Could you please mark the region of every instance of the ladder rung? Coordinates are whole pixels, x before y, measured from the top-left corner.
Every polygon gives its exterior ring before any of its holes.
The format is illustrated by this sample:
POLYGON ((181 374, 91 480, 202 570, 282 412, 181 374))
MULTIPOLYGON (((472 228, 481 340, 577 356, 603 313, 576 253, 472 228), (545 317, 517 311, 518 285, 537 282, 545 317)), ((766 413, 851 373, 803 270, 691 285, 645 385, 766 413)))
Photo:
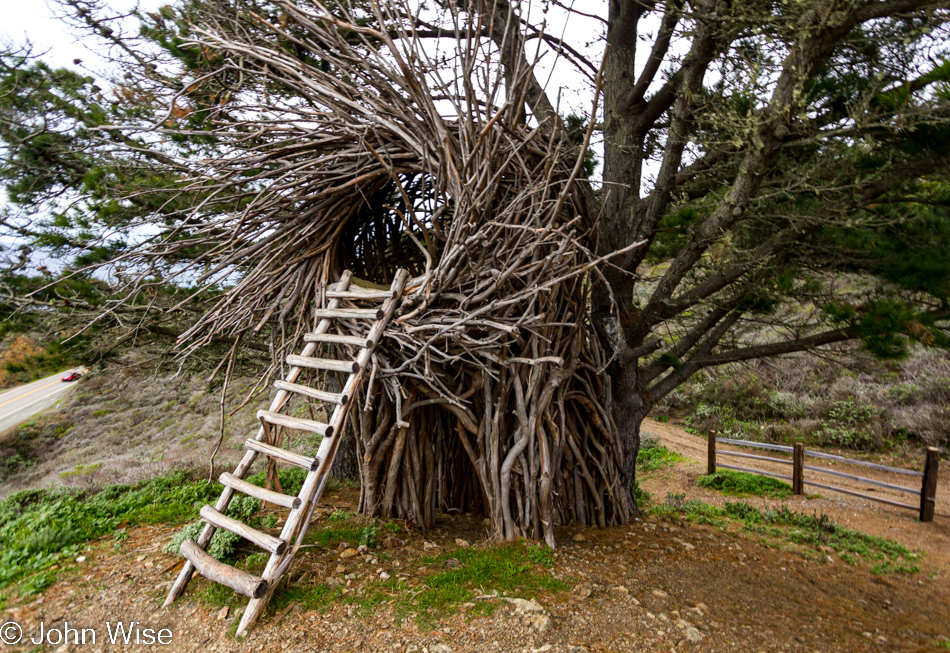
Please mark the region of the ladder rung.
POLYGON ((204 551, 193 540, 185 539, 180 548, 180 553, 194 565, 196 571, 210 581, 229 587, 241 595, 256 599, 263 597, 267 590, 269 584, 261 578, 216 560, 204 551))
POLYGON ((312 369, 341 372, 346 373, 352 373, 359 370, 359 365, 354 361, 343 361, 313 357, 308 357, 296 355, 288 355, 286 359, 287 364, 292 366, 305 367, 312 369))
POLYGON ((258 410, 257 415, 258 419, 269 424, 282 426, 293 429, 302 430, 319 434, 328 437, 333 434, 333 430, 331 426, 317 421, 287 416, 275 412, 264 410, 258 410))
POLYGON ((210 506, 206 505, 199 510, 201 518, 215 527, 223 529, 238 535, 248 540, 273 554, 282 554, 286 548, 287 543, 279 538, 260 531, 244 524, 219 512, 210 506))
POLYGON ((371 348, 375 345, 370 340, 356 336, 334 334, 328 333, 322 334, 312 333, 304 334, 304 342, 326 343, 350 345, 362 348, 371 348))
POLYGON ((359 300, 370 300, 389 299, 393 297, 393 291, 389 290, 378 290, 360 289, 354 290, 352 288, 344 291, 330 290, 327 291, 327 299, 334 299, 359 300))
POLYGON ((258 486, 238 478, 229 473, 223 473, 219 479, 222 485, 229 487, 242 493, 272 504, 291 509, 298 509, 301 504, 301 500, 297 497, 290 496, 258 486))
POLYGON ((346 394, 332 393, 315 389, 302 385, 281 380, 277 380, 274 384, 275 388, 295 393, 325 402, 340 405, 345 404, 347 400, 346 394))
POLYGON ((315 471, 319 466, 319 459, 292 452, 252 439, 247 439, 245 445, 247 448, 270 457, 275 458, 302 468, 309 471, 315 471))
POLYGON ((337 319, 364 319, 379 320, 385 315, 382 309, 338 309, 317 309, 314 314, 316 319, 334 318, 337 319))

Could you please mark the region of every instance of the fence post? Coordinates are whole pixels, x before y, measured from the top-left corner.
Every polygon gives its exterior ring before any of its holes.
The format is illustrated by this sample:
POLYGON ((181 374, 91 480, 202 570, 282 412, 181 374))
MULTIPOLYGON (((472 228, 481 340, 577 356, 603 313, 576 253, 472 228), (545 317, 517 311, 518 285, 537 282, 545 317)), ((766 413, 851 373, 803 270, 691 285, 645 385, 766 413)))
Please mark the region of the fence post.
POLYGON ((793 451, 793 480, 792 485, 794 494, 799 495, 804 494, 803 471, 804 447, 803 443, 795 443, 793 451))
POLYGON ((925 460, 923 481, 921 493, 920 520, 923 522, 932 522, 934 517, 936 491, 937 485, 938 459, 938 449, 933 447, 928 447, 925 460))
POLYGON ((716 431, 710 431, 708 435, 708 443, 707 466, 707 474, 711 475, 716 473, 716 431))

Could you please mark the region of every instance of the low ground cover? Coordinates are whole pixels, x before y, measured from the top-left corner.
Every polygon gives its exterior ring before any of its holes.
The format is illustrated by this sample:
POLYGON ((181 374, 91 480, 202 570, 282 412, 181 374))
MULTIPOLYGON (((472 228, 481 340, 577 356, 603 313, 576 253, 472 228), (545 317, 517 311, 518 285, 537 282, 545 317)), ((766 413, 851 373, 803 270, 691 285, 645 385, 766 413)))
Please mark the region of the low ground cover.
MULTIPOLYGON (((285 585, 268 607, 268 615, 273 615, 295 607, 325 612, 338 605, 365 612, 387 606, 399 621, 408 619, 424 630, 433 628, 439 620, 463 610, 472 615, 491 614, 506 597, 532 598, 555 595, 572 588, 570 579, 553 575, 554 553, 542 544, 525 542, 473 545, 458 538, 454 546, 434 546, 420 555, 398 561, 392 556, 390 547, 402 547, 412 535, 398 522, 369 519, 337 509, 322 520, 325 525, 311 530, 306 536, 303 555, 285 585), (345 552, 359 546, 361 553, 351 557, 345 552)), ((240 610, 246 600, 229 589, 197 578, 195 582, 195 596, 206 605, 240 610)), ((252 573, 260 574, 266 563, 266 555, 234 556, 229 562, 252 573)))
POLYGON ((78 556, 86 542, 113 533, 117 544, 121 544, 123 529, 142 523, 179 523, 194 517, 201 505, 213 500, 219 491, 215 485, 190 481, 181 471, 132 485, 113 485, 95 493, 85 493, 68 489, 25 491, 15 493, 0 503, 0 588, 17 582, 20 593, 31 594, 41 591, 55 581, 56 574, 49 569, 61 560, 78 556))
POLYGON ((837 525, 826 514, 808 514, 791 510, 784 505, 777 509, 766 508, 761 509, 744 502, 726 502, 722 508, 696 500, 687 500, 685 494, 668 493, 664 503, 653 507, 649 511, 652 516, 670 520, 685 520, 701 524, 712 524, 724 530, 750 537, 767 546, 795 551, 811 559, 833 561, 828 554, 835 553, 843 561, 850 565, 864 564, 869 565, 873 573, 916 573, 921 571, 917 563, 923 554, 911 551, 896 541, 871 535, 837 525))
POLYGON ((761 496, 773 499, 784 499, 794 494, 791 485, 780 480, 762 475, 726 470, 720 470, 713 474, 704 476, 697 480, 698 486, 717 490, 727 495, 739 497, 752 496, 761 496))

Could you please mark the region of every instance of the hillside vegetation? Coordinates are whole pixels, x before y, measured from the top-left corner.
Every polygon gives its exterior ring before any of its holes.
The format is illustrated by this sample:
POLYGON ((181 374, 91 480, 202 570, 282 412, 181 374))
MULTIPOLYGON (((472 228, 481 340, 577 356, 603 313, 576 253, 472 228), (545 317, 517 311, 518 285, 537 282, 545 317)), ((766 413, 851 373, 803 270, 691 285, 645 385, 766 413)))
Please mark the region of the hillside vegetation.
POLYGON ((878 361, 866 353, 852 350, 841 353, 848 357, 840 362, 804 353, 777 359, 756 361, 703 371, 675 390, 655 410, 653 415, 662 420, 672 417, 684 418, 691 430, 705 434, 712 430, 721 436, 784 443, 800 441, 809 445, 868 451, 913 451, 922 446, 950 447, 950 357, 945 351, 919 347, 904 361, 878 361))
MULTIPOLYGON (((176 361, 168 342, 152 339, 123 350, 92 368, 64 397, 56 407, 0 435, 0 498, 18 490, 62 485, 88 489, 115 483, 132 483, 180 469, 194 475, 207 474, 210 456, 221 434, 221 381, 208 382, 210 372, 205 361, 197 358, 176 361)), ((251 361, 238 370, 225 398, 224 440, 216 459, 218 472, 233 466, 245 440, 256 428, 255 412, 270 400, 266 390, 233 416, 228 416, 257 386, 256 374, 265 366, 259 361, 251 361)), ((295 442, 291 446, 307 446, 315 443, 295 442)))

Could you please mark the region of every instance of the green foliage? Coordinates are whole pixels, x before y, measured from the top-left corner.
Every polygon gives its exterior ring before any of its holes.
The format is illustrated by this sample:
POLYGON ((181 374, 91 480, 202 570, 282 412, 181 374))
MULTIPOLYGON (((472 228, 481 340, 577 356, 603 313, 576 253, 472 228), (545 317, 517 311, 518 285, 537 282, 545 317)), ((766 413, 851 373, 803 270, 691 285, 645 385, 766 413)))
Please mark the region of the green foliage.
POLYGON ((681 515, 698 523, 707 524, 720 522, 725 513, 724 509, 709 505, 697 500, 687 500, 684 493, 675 494, 668 491, 664 503, 653 507, 649 510, 649 514, 663 518, 674 518, 681 515))
MULTIPOLYGON (((310 585, 292 584, 276 595, 271 603, 271 610, 276 611, 294 603, 299 603, 306 611, 317 611, 324 612, 337 603, 344 603, 351 602, 351 598, 343 594, 341 587, 331 587, 324 583, 310 585)), ((218 602, 208 601, 214 603, 218 602)))
MULTIPOLYGON (((235 495, 232 499, 227 511, 227 515, 242 522, 256 527, 262 525, 261 520, 255 518, 261 507, 261 501, 253 497, 241 495, 235 495)), ((237 546, 242 540, 241 536, 217 528, 206 550, 209 555, 218 560, 224 560, 233 556, 237 546)), ((171 540, 162 550, 167 553, 178 553, 180 546, 187 538, 196 542, 205 524, 199 520, 188 525, 176 533, 171 540)))
POLYGON ((92 495, 63 489, 17 492, 0 503, 0 587, 47 568, 62 559, 78 555, 79 545, 106 534, 116 532, 121 524, 127 527, 142 523, 181 522, 193 517, 199 508, 217 495, 217 488, 205 483, 191 483, 179 472, 133 485, 111 485, 92 495))
MULTIPOLYGON (((331 587, 326 584, 308 585, 292 584, 274 597, 272 610, 277 611, 294 602, 298 602, 308 609, 325 611, 335 604, 344 603, 370 609, 384 602, 390 602, 398 616, 414 614, 421 627, 430 628, 441 618, 455 613, 462 603, 473 601, 476 595, 495 592, 502 596, 533 597, 543 593, 557 593, 570 588, 568 582, 551 577, 546 570, 554 565, 554 553, 543 546, 519 542, 484 548, 470 548, 450 550, 434 557, 425 557, 419 561, 432 572, 412 575, 420 580, 416 584, 395 578, 370 583, 362 593, 343 593, 341 587, 331 587)), ((476 611, 491 612, 499 603, 479 603, 476 611)))
POLYGON ((633 490, 634 499, 637 505, 638 509, 642 509, 652 500, 652 496, 650 492, 643 489, 640 486, 637 478, 634 478, 633 485, 634 483, 634 492, 633 490))
POLYGON ((523 542, 484 548, 459 549, 441 554, 431 561, 433 565, 451 562, 452 566, 448 569, 426 577, 422 583, 422 591, 408 599, 403 608, 409 611, 418 612, 423 624, 430 623, 455 611, 460 604, 472 600, 476 594, 484 591, 496 591, 503 595, 515 595, 521 597, 532 597, 544 592, 558 592, 569 588, 568 584, 538 570, 538 564, 532 558, 530 552, 534 547, 523 542))
POLYGON ((666 214, 660 222, 656 240, 649 250, 648 259, 655 264, 675 256, 688 241, 693 228, 701 223, 708 215, 708 211, 692 207, 683 207, 676 211, 666 214))
POLYGON ((710 475, 704 476, 697 480, 697 486, 714 489, 730 496, 764 496, 770 498, 784 499, 793 494, 791 486, 781 480, 761 475, 729 470, 722 470, 710 475))
POLYGON ((739 525, 739 532, 754 536, 769 545, 778 546, 797 545, 806 554, 824 560, 825 551, 834 551, 849 564, 855 564, 858 558, 873 564, 872 571, 876 573, 916 573, 920 569, 915 563, 922 554, 912 552, 898 542, 838 526, 824 513, 811 515, 791 510, 784 505, 779 509, 759 509, 743 502, 726 502, 723 508, 708 505, 696 500, 686 500, 684 495, 668 494, 665 504, 650 509, 652 515, 667 519, 684 518, 698 523, 713 524, 725 529, 732 525, 739 525))
MULTIPOLYGON (((221 529, 217 529, 205 551, 212 557, 219 560, 229 559, 234 553, 236 547, 240 542, 242 537, 221 529)), ((203 529, 205 524, 200 520, 191 523, 175 533, 171 541, 162 548, 164 553, 177 554, 182 543, 186 540, 196 541, 203 529)))
POLYGON ((880 359, 902 359, 907 356, 909 343, 913 338, 926 344, 932 344, 938 339, 943 340, 940 330, 931 330, 924 325, 933 325, 934 320, 921 313, 909 303, 895 299, 881 299, 865 302, 860 312, 851 320, 851 324, 862 337, 866 349, 880 359))
POLYGON ((945 246, 950 238, 950 217, 946 209, 950 204, 950 184, 937 178, 918 178, 908 183, 903 193, 905 204, 881 203, 868 208, 869 212, 892 218, 876 228, 860 228, 856 226, 839 226, 827 228, 828 238, 836 245, 861 255, 862 266, 853 266, 854 270, 868 271, 904 289, 914 292, 923 292, 945 300, 950 298, 950 254, 945 246))
POLYGON ((376 545, 376 541, 378 534, 378 528, 374 525, 363 527, 360 532, 359 544, 364 545, 370 548, 374 548, 376 545))
POLYGON ((683 456, 675 452, 669 451, 665 446, 659 445, 640 449, 637 456, 637 471, 645 473, 655 471, 662 468, 671 466, 678 462, 684 460, 683 456))
MULTIPOLYGON (((307 472, 301 468, 291 467, 278 469, 278 476, 281 487, 286 495, 296 496, 299 492, 307 476, 307 472)), ((247 481, 259 486, 263 486, 266 478, 266 471, 263 470, 246 478, 247 481)))
POLYGON ((130 536, 125 528, 123 528, 118 530, 113 533, 113 548, 117 550, 121 549, 124 542, 128 540, 130 536))
POLYGON ((884 575, 892 573, 911 574, 919 573, 920 569, 919 565, 900 562, 896 562, 892 560, 886 560, 874 565, 871 570, 873 574, 884 575))
POLYGON ((38 594, 44 591, 54 583, 57 579, 57 573, 54 571, 47 571, 31 575, 18 585, 22 594, 29 596, 38 594))
POLYGON ((868 449, 875 446, 874 430, 884 410, 875 405, 852 399, 833 402, 828 414, 828 422, 817 434, 825 443, 847 448, 860 449, 868 449))
POLYGON ((358 542, 362 536, 362 528, 357 526, 345 525, 340 525, 316 529, 310 529, 306 537, 306 542, 318 544, 324 547, 331 547, 339 544, 345 542, 351 545, 358 542))
POLYGON ((530 559, 537 564, 547 568, 553 568, 555 561, 554 552, 546 546, 539 544, 529 547, 527 554, 530 559))
POLYGON ((339 509, 337 509, 327 517, 328 521, 343 521, 349 518, 347 512, 339 509))

